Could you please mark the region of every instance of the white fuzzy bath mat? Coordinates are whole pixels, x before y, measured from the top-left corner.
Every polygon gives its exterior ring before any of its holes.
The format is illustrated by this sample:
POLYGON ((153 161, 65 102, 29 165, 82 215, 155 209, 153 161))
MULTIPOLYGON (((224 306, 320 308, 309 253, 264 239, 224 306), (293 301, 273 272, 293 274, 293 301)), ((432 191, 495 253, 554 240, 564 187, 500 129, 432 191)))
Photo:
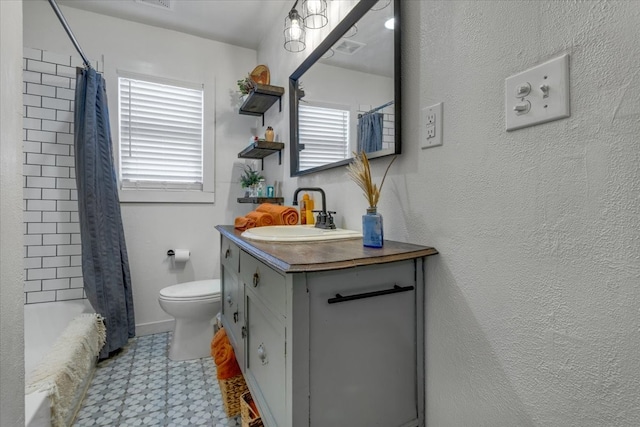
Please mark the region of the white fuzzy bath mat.
POLYGON ((69 419, 73 414, 72 407, 76 393, 90 373, 106 338, 106 331, 101 315, 94 314, 82 314, 71 321, 62 334, 55 342, 49 354, 44 355, 43 359, 27 380, 25 391, 27 394, 37 391, 44 391, 48 393, 51 404, 52 427, 60 427, 68 425, 69 419))

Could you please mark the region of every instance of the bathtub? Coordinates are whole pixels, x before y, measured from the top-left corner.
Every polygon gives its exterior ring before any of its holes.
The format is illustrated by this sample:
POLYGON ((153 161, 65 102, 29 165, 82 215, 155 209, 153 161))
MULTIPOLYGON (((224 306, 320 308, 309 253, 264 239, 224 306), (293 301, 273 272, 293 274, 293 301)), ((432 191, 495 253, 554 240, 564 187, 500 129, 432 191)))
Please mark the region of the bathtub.
MULTIPOLYGON (((88 300, 73 300, 65 301, 24 305, 25 378, 27 382, 33 372, 45 355, 49 353, 55 341, 63 332, 69 323, 80 314, 94 312, 88 300)), ((32 427, 51 427, 51 416, 50 403, 46 392, 37 391, 25 395, 25 426, 32 427)), ((95 369, 95 362, 93 367, 80 390, 76 392, 77 400, 75 406, 77 407, 89 383, 95 369)))

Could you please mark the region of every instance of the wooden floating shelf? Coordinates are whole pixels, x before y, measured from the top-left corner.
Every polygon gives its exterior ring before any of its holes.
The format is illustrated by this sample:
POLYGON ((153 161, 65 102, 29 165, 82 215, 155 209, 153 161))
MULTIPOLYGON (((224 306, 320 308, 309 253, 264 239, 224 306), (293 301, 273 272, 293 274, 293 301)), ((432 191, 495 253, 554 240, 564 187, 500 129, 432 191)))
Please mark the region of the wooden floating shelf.
POLYGON ((262 140, 258 140, 241 151, 238 155, 239 158, 262 159, 276 152, 280 152, 284 147, 284 143, 262 140))
POLYGON ((268 203, 273 203, 282 205, 284 202, 284 197, 239 197, 237 200, 238 203, 251 203, 255 204, 268 203))
POLYGON ((262 116, 264 126, 264 113, 277 101, 279 101, 279 107, 281 112, 281 98, 285 90, 283 87, 269 85, 257 84, 255 88, 248 96, 240 107, 239 112, 240 114, 257 116, 262 116))
POLYGON ((263 140, 258 140, 252 144, 247 147, 238 154, 238 158, 258 159, 262 159, 262 169, 264 169, 264 158, 276 152, 278 153, 278 164, 281 164, 282 149, 284 148, 284 143, 279 142, 275 142, 263 140))

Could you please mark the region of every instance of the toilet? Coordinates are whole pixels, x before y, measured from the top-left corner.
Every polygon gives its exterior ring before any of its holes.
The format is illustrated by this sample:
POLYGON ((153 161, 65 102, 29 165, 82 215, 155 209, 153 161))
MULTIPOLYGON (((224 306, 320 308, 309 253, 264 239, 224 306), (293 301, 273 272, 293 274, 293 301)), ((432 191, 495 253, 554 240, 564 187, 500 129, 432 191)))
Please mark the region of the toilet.
POLYGON ((187 282, 166 287, 161 290, 159 296, 159 304, 165 312, 175 318, 175 324, 169 350, 169 359, 178 361, 202 358, 210 355, 210 344, 214 333, 213 320, 221 308, 220 295, 220 279, 187 282))

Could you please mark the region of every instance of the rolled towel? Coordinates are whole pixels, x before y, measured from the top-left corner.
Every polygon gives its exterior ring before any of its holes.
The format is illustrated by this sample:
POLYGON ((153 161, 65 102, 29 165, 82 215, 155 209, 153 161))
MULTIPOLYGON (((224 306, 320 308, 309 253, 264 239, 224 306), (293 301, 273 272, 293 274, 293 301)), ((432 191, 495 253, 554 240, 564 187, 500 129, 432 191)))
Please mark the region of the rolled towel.
POLYGON ((220 350, 216 354, 215 361, 217 368, 217 378, 222 380, 232 378, 241 374, 241 369, 235 357, 235 353, 230 343, 222 346, 220 350))
POLYGON ((256 227, 256 223, 254 219, 246 217, 242 216, 244 217, 236 217, 235 222, 235 228, 241 231, 244 231, 250 228, 256 227))
POLYGON ((220 328, 216 333, 213 338, 211 342, 211 355, 215 360, 215 355, 218 349, 225 343, 229 343, 228 338, 226 334, 226 332, 224 328, 220 328))
POLYGON ((262 203, 255 211, 269 213, 273 218, 275 225, 297 225, 299 217, 296 209, 291 207, 283 206, 267 203, 262 203))
POLYGON ((267 212, 263 212, 251 211, 245 217, 255 220, 256 227, 274 225, 274 220, 271 214, 267 212))

